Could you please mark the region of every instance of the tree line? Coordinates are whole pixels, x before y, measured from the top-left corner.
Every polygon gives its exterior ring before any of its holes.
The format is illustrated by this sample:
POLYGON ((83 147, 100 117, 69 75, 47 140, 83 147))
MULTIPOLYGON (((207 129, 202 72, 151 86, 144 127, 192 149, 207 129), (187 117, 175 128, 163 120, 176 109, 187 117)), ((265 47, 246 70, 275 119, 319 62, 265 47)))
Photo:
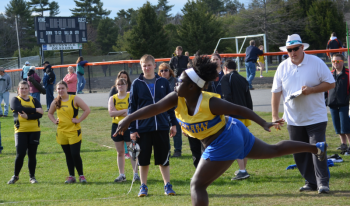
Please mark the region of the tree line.
MULTIPOLYGON (((211 54, 220 38, 258 34, 267 34, 268 51, 278 51, 278 46, 284 45, 288 34, 299 33, 304 41, 310 43, 312 49, 324 49, 332 31, 336 32, 339 39, 345 41, 346 33, 346 26, 343 14, 350 12, 350 0, 253 0, 247 6, 236 0, 188 0, 178 14, 172 16, 170 12, 173 6, 169 4, 168 0, 158 0, 157 4, 153 5, 148 1, 136 10, 132 8, 118 11, 116 18, 110 18, 111 11, 104 8, 102 0, 74 0, 76 7, 70 10, 74 16, 87 18, 88 43, 83 45, 83 55, 105 55, 109 52, 118 51, 128 51, 135 58, 140 58, 144 53, 149 53, 157 57, 170 57, 176 46, 180 45, 192 55, 200 49, 201 53, 211 54)), ((42 0, 11 0, 5 8, 5 14, 0 14, 0 57, 18 56, 17 43, 15 32, 15 16, 18 15, 18 23, 21 52, 22 56, 38 55, 39 50, 34 33, 34 16, 43 16, 46 11, 51 17, 60 14, 59 5, 56 1, 42 0)), ((220 44, 218 49, 220 53, 236 52, 236 46, 234 40, 223 40, 220 44)), ((262 38, 255 38, 259 45, 263 43, 262 38)))

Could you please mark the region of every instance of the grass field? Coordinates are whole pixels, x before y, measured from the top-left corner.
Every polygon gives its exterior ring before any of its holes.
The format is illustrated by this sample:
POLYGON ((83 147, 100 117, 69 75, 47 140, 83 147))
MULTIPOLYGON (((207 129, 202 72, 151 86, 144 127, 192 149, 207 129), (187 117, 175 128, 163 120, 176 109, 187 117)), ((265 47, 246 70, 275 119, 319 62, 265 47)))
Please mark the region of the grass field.
MULTIPOLYGON (((105 146, 113 147, 113 143, 110 137, 111 119, 106 108, 92 108, 92 112, 82 124, 83 137, 82 150, 82 157, 84 165, 84 173, 88 182, 85 186, 79 183, 67 185, 63 183, 68 174, 64 155, 60 146, 56 143, 55 136, 56 128, 49 120, 46 112, 41 121, 41 142, 38 149, 36 177, 39 183, 34 185, 29 183, 27 163, 27 157, 20 175, 20 179, 14 186, 6 184, 13 174, 15 156, 14 135, 12 118, 1 118, 1 129, 3 152, 0 156, 0 203, 12 203, 16 205, 160 205, 191 205, 190 190, 190 179, 195 170, 193 166, 187 138, 183 138, 183 157, 170 160, 171 182, 177 194, 176 196, 164 196, 163 183, 158 167, 153 165, 153 158, 151 162, 148 185, 149 189, 149 197, 138 198, 139 182, 135 183, 130 194, 126 195, 130 188, 132 173, 131 163, 126 163, 127 182, 114 184, 113 180, 118 176, 116 150, 105 146)), ((350 189, 349 161, 350 156, 343 156, 344 162, 330 168, 331 174, 330 185, 331 193, 326 195, 319 195, 315 192, 301 193, 297 190, 305 183, 298 170, 286 170, 287 166, 295 163, 291 155, 282 157, 266 160, 248 160, 247 169, 251 176, 249 179, 241 181, 231 181, 234 172, 238 167, 237 162, 208 188, 210 205, 349 205, 350 189)), ((258 125, 254 124, 249 128, 254 135, 269 143, 276 143, 281 140, 289 139, 286 128, 281 131, 264 132, 258 125)), ((332 124, 329 122, 327 130, 327 139, 329 146, 329 154, 337 153, 336 148, 339 144, 339 139, 335 134, 332 124)), ((257 113, 267 120, 271 120, 271 113, 257 113)))

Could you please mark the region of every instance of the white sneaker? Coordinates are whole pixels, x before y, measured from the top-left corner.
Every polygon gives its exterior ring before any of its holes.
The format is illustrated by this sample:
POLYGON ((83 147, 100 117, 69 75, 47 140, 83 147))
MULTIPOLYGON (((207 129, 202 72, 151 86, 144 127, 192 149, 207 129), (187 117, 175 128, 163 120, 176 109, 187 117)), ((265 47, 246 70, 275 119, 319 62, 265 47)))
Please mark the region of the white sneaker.
POLYGON ((134 175, 133 180, 136 181, 140 181, 140 178, 138 174, 136 173, 134 173, 134 175))
POLYGON ((122 182, 126 181, 126 179, 125 175, 121 175, 120 173, 119 177, 118 177, 113 181, 116 182, 122 182))
POLYGON ((35 177, 31 178, 30 179, 30 183, 34 184, 38 183, 35 177))

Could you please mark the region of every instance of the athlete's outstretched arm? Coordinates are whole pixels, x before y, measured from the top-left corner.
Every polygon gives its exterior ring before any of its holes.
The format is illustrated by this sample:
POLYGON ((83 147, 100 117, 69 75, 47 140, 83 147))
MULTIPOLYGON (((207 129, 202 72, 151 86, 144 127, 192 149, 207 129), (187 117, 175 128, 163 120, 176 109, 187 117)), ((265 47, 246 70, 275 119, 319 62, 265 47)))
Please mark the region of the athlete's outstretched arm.
POLYGON ((266 131, 270 131, 269 127, 276 126, 282 122, 278 121, 274 122, 276 123, 269 123, 267 122, 251 110, 245 107, 228 102, 224 100, 213 97, 212 99, 211 97, 209 104, 212 114, 217 115, 238 115, 246 118, 251 120, 255 122, 265 129, 266 131))
POLYGON ((150 105, 147 106, 140 109, 129 115, 119 122, 117 130, 114 134, 113 136, 116 136, 119 132, 123 132, 128 129, 130 123, 136 120, 140 120, 149 118, 161 113, 165 112, 177 106, 178 97, 176 93, 175 92, 171 92, 157 103, 150 105))

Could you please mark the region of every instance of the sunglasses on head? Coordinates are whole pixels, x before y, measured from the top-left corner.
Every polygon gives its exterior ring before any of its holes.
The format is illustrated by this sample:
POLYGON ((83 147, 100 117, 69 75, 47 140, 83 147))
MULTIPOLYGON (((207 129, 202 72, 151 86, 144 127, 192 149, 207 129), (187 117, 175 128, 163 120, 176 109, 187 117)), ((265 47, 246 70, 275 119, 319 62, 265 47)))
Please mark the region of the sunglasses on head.
POLYGON ((164 70, 160 70, 161 73, 170 71, 167 69, 164 70))
POLYGON ((332 63, 338 63, 343 62, 343 60, 332 60, 332 63))
POLYGON ((301 46, 302 45, 299 46, 294 48, 288 49, 287 50, 288 52, 297 51, 298 51, 301 46))

